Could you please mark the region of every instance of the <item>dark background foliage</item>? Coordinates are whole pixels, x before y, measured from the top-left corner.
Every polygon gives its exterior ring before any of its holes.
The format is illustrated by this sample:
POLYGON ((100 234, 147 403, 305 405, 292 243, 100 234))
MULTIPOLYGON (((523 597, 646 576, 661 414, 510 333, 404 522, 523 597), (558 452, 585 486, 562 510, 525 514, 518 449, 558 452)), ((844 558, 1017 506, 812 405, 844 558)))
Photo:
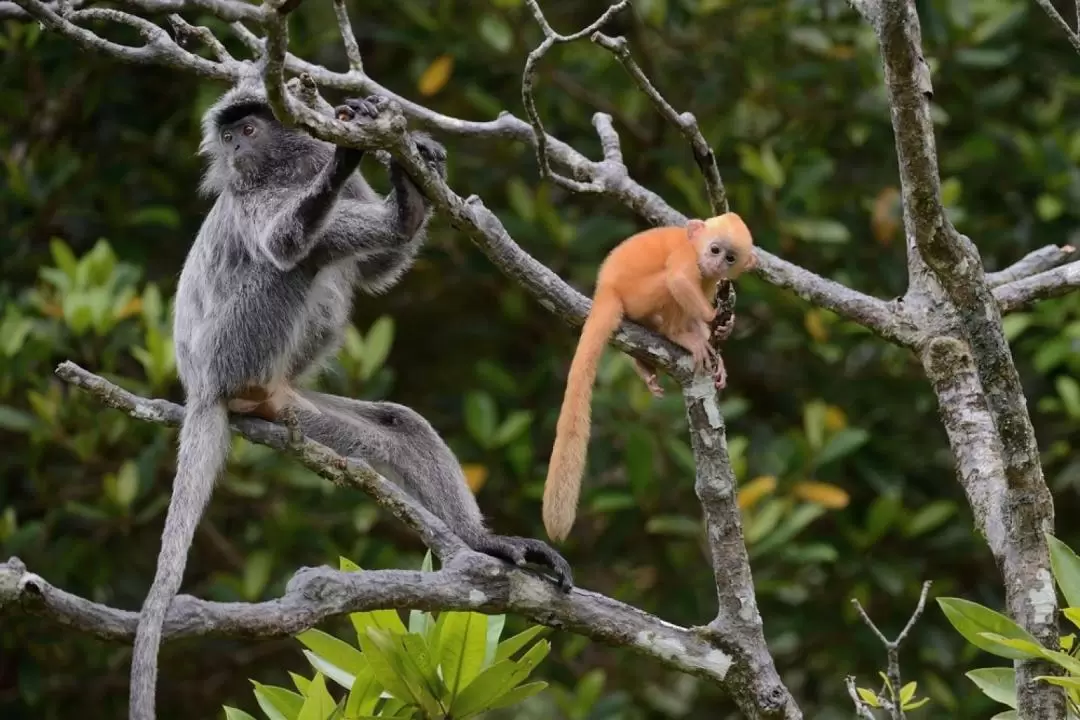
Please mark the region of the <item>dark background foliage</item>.
MULTIPOLYGON (((104 410, 51 376, 57 362, 70 358, 137 391, 181 399, 171 361, 169 306, 179 269, 208 202, 196 195, 198 117, 224 87, 159 68, 129 66, 81 50, 31 23, 0 24, 0 263, 0 555, 16 555, 61 588, 120 607, 137 609, 151 579, 174 465, 175 433, 104 410)), ((739 284, 738 329, 725 354, 731 378, 724 404, 762 616, 780 670, 810 718, 851 717, 843 676, 874 686, 884 653, 847 601, 857 596, 888 633, 898 631, 926 578, 935 580, 934 591, 1001 607, 1000 577, 963 501, 930 391, 909 355, 751 276, 739 284)), ((627 37, 638 60, 677 109, 693 111, 717 153, 734 209, 746 218, 762 248, 881 298, 903 294, 905 269, 893 142, 874 36, 840 0, 737 3, 726 0, 640 0, 608 30, 627 37)), ((428 417, 456 450, 495 529, 542 537, 538 499, 575 334, 502 275, 465 239, 436 217, 423 259, 392 293, 357 304, 355 333, 324 383, 331 391, 408 403, 428 417)), ((1000 268, 1040 245, 1070 241, 1080 204, 1077 56, 1035 4, 1021 0, 920 2, 924 47, 934 70, 934 105, 946 203, 959 229, 977 242, 989 269, 1000 268)), ((652 401, 623 356, 609 352, 593 399, 594 435, 580 521, 565 551, 579 583, 687 625, 708 621, 715 603, 679 393, 652 401)), ((423 548, 358 494, 334 489, 290 461, 237 439, 229 470, 195 539, 184 591, 210 599, 253 600, 275 596, 296 568, 349 557, 365 567, 416 567, 423 548)), ((451 116, 490 120, 503 108, 521 116, 520 71, 540 32, 520 0, 350 2, 368 73, 393 90, 451 116)), ((454 189, 481 195, 522 246, 585 293, 605 252, 642 223, 624 208, 594 196, 576 196, 540 181, 531 146, 446 137, 454 189)), ((708 203, 688 149, 607 52, 586 41, 553 49, 540 66, 536 101, 548 130, 594 158, 600 151, 589 118, 597 110, 613 114, 633 176, 687 213, 708 215, 708 203)), ((41 623, 6 619, 0 627, 0 714, 7 718, 122 717, 130 649, 41 623)), ((554 684, 518 717, 614 718, 715 718, 733 712, 718 690, 630 655, 561 632, 541 673, 554 684)), ((1074 546, 1080 409, 1080 298, 1075 294, 1008 318, 1006 325, 1034 417, 1063 540, 1074 546)), ((219 716, 222 702, 254 709, 247 678, 280 683, 305 664, 295 642, 197 639, 164 647, 159 706, 162 719, 219 716)), ((933 699, 923 717, 985 718, 992 706, 962 674, 980 661, 932 604, 903 653, 905 674, 933 699)), ((331 3, 305 5, 291 20, 292 51, 336 69, 345 69, 331 3)), ((592 21, 604 4, 546 0, 542 4, 555 28, 566 33, 592 21)), ((380 167, 363 165, 378 187, 387 187, 380 167)), ((229 37, 221 22, 189 17, 229 37)))

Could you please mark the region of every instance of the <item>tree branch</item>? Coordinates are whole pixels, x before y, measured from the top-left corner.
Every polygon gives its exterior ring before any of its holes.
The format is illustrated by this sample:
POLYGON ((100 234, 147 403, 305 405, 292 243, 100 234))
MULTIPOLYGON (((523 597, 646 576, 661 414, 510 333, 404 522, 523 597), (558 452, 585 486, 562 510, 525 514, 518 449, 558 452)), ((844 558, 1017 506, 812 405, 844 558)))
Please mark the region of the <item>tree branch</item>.
POLYGON ((591 37, 592 41, 610 51, 627 71, 641 90, 650 100, 665 119, 677 128, 690 145, 696 162, 705 180, 711 209, 714 216, 728 212, 728 204, 725 189, 717 167, 715 155, 700 131, 696 118, 689 112, 678 114, 659 92, 631 56, 627 41, 622 37, 609 37, 596 31, 591 37))
MULTIPOLYGON (((568 596, 553 585, 487 556, 470 554, 467 562, 455 561, 435 572, 395 570, 344 572, 325 567, 301 568, 288 583, 284 595, 271 601, 253 603, 205 601, 181 594, 171 603, 162 632, 165 640, 204 636, 277 637, 294 635, 333 617, 352 612, 380 609, 456 610, 489 613, 514 613, 538 623, 574 632, 616 647, 627 647, 670 668, 705 678, 722 686, 731 686, 732 655, 722 645, 606 596, 574 588, 568 596)), ((106 640, 132 642, 138 614, 95 603, 55 588, 38 575, 28 572, 16 557, 0 565, 0 613, 7 615, 35 615, 106 640)))
POLYGON ((1038 300, 1064 295, 1076 290, 1080 285, 1080 260, 1064 266, 1042 272, 1038 274, 1003 284, 994 289, 993 293, 1003 312, 1017 310, 1038 300))
POLYGON ((1043 272, 1080 258, 1075 248, 1070 245, 1057 246, 1053 245, 1047 245, 1028 254, 1015 263, 999 271, 986 273, 985 278, 988 285, 993 288, 1043 272))
POLYGON ((544 41, 527 55, 522 80, 522 98, 533 132, 534 144, 541 177, 552 180, 567 189, 581 193, 594 193, 603 192, 603 184, 595 181, 582 182, 560 175, 552 170, 548 159, 547 138, 535 104, 533 89, 536 76, 536 66, 542 58, 555 44, 575 41, 596 31, 617 13, 629 5, 629 0, 620 0, 606 9, 599 19, 581 31, 568 35, 562 35, 555 32, 545 18, 537 0, 526 0, 527 5, 539 25, 544 35, 544 41))
MULTIPOLYGON (((283 451, 293 456, 309 469, 338 486, 359 488, 372 497, 376 503, 417 533, 425 544, 441 558, 449 559, 457 553, 467 551, 466 546, 441 520, 417 503, 400 488, 380 475, 361 459, 341 457, 320 443, 304 438, 298 443, 291 441, 284 427, 255 418, 231 415, 230 426, 247 440, 283 451)), ((162 399, 149 399, 134 394, 67 360, 56 368, 57 377, 88 393, 109 407, 123 411, 137 419, 175 427, 183 423, 184 407, 162 399)))
MULTIPOLYGON (((1077 52, 1080 52, 1080 35, 1071 28, 1066 21, 1056 9, 1051 0, 1036 0, 1037 3, 1062 31, 1077 52)), ((1080 4, 1078 4, 1076 9, 1078 23, 1080 23, 1080 4)), ((1080 24, 1078 24, 1078 30, 1080 30, 1080 24)))
POLYGON ((892 690, 892 696, 885 696, 884 692, 878 694, 878 701, 894 720, 905 720, 903 704, 899 699, 902 683, 899 660, 899 648, 924 610, 927 596, 933 581, 924 581, 917 605, 904 628, 894 640, 888 640, 867 614, 857 599, 852 597, 851 601, 863 621, 879 639, 887 651, 887 668, 886 675, 892 690))

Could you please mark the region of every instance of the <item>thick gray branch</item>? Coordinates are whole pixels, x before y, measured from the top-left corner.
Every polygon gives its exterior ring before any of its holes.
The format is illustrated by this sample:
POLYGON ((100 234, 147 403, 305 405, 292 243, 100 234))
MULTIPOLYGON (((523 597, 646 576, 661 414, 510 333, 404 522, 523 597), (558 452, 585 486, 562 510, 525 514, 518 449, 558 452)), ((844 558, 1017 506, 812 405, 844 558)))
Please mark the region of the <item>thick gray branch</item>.
POLYGON ((1080 258, 1075 248, 1070 245, 1059 246, 1053 245, 1048 245, 1031 252, 1015 263, 999 271, 986 273, 986 282, 993 288, 1041 273, 1080 258))
MULTIPOLYGON (((449 558, 466 547, 438 518, 414 501, 397 486, 377 473, 363 459, 343 458, 321 444, 306 438, 300 443, 292 443, 284 427, 255 418, 232 416, 231 423, 234 430, 250 441, 284 451, 299 460, 303 465, 336 485, 361 489, 373 498, 376 503, 414 530, 440 558, 449 558)), ((172 426, 180 426, 184 415, 184 407, 162 399, 149 399, 134 394, 68 361, 57 366, 56 373, 63 380, 92 395, 104 404, 127 413, 137 419, 172 426)))
MULTIPOLYGON (((668 667, 702 677, 724 686, 731 684, 732 656, 726 645, 599 594, 575 588, 568 596, 547 582, 482 555, 469 555, 468 561, 455 561, 436 572, 393 570, 342 572, 327 567, 303 568, 289 581, 284 596, 262 603, 218 603, 179 594, 169 608, 164 627, 165 640, 205 636, 274 637, 294 635, 321 622, 346 613, 378 609, 467 610, 488 613, 515 613, 538 623, 578 633, 604 643, 633 650, 668 667)), ((104 639, 132 642, 138 614, 94 603, 54 587, 14 558, 0 565, 0 615, 33 614, 104 639)))

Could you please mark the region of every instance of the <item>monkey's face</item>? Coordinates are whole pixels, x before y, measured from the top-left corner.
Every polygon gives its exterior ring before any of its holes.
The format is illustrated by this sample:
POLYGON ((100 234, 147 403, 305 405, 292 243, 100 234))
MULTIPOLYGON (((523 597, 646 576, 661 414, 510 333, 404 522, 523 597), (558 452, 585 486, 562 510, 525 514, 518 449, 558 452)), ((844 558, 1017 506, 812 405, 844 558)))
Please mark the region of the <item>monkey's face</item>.
POLYGON ((756 258, 753 252, 753 243, 749 230, 738 215, 731 213, 726 214, 705 221, 691 220, 687 225, 688 237, 698 250, 698 264, 703 277, 716 280, 735 279, 742 273, 756 266, 756 258))
POLYGON ((264 118, 254 115, 248 115, 234 122, 222 125, 219 130, 219 142, 224 154, 233 169, 242 172, 254 170, 259 159, 267 155, 265 149, 272 133, 272 128, 264 118))

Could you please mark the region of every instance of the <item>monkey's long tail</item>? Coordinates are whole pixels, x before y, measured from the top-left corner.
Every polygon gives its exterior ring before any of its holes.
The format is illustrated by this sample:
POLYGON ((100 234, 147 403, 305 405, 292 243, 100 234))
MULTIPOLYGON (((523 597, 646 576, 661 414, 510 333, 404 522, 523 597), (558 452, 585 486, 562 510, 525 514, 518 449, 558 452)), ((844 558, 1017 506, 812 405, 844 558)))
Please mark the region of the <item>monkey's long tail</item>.
POLYGON ((142 607, 137 628, 132 661, 129 702, 129 720, 154 720, 157 661, 164 620, 170 603, 179 590, 186 566, 187 557, 196 527, 211 496, 218 476, 227 459, 230 442, 227 406, 224 402, 198 402, 189 400, 180 433, 177 469, 163 532, 154 580, 142 607))
POLYGON ((543 520, 548 536, 556 542, 564 539, 574 523, 583 473, 585 468, 591 425, 591 396, 599 360, 609 339, 620 324, 625 310, 616 292, 598 287, 593 300, 593 306, 585 323, 570 367, 545 484, 543 500, 543 520))

